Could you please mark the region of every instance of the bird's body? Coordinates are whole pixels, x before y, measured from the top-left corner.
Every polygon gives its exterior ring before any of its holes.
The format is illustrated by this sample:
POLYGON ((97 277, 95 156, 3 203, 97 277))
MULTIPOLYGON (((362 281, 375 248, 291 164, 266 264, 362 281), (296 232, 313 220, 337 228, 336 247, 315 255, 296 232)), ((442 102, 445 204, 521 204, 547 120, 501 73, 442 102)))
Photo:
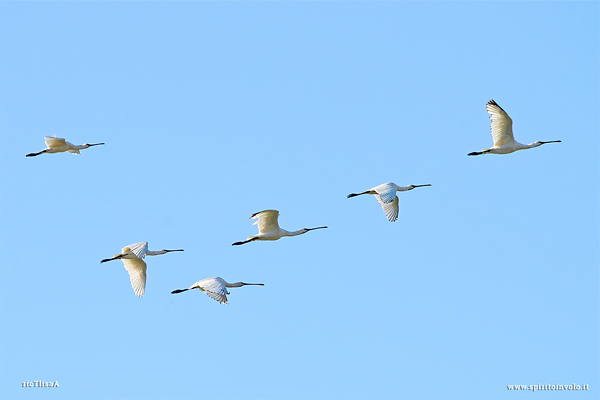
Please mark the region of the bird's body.
POLYGON ((44 138, 47 148, 39 152, 35 153, 30 153, 25 156, 30 157, 39 155, 44 153, 48 153, 69 152, 73 154, 80 154, 80 149, 86 149, 90 147, 100 145, 104 145, 104 143, 88 144, 78 145, 74 145, 64 139, 54 136, 50 136, 44 138))
POLYGON ((182 293, 182 292, 196 288, 206 293, 210 297, 222 304, 228 304, 227 295, 231 293, 227 292, 227 288, 238 287, 249 285, 256 285, 265 286, 261 283, 256 284, 240 282, 230 283, 219 277, 214 277, 201 280, 195 283, 187 289, 181 289, 172 291, 172 294, 182 293))
POLYGON ((134 243, 123 248, 121 253, 109 259, 103 259, 101 263, 117 259, 121 259, 130 277, 131 284, 134 291, 137 296, 142 297, 145 291, 147 265, 143 259, 147 256, 154 256, 176 251, 183 251, 183 249, 169 250, 149 251, 147 242, 134 243))
POLYGON ((410 185, 405 187, 401 187, 391 182, 382 184, 361 193, 352 193, 347 196, 349 198, 359 196, 359 195, 370 194, 374 195, 382 207, 386 216, 390 222, 394 222, 397 220, 399 212, 399 199, 396 194, 397 192, 408 191, 417 187, 430 186, 432 184, 416 185, 410 185))
POLYGON ((256 235, 248 237, 246 241, 232 243, 235 245, 239 245, 258 240, 271 241, 280 239, 281 237, 290 236, 295 236, 300 235, 312 230, 326 228, 328 226, 324 226, 315 228, 303 228, 299 230, 291 232, 280 228, 278 222, 279 211, 275 210, 266 210, 254 214, 249 218, 258 220, 253 224, 258 225, 259 233, 256 235))
POLYGON ((491 148, 478 152, 474 152, 467 154, 470 156, 474 156, 484 154, 508 154, 520 150, 538 147, 543 144, 560 142, 560 140, 543 142, 539 141, 526 145, 518 142, 514 139, 512 128, 512 120, 508 115, 494 100, 490 100, 486 105, 487 112, 490 114, 491 124, 491 130, 494 146, 491 148))

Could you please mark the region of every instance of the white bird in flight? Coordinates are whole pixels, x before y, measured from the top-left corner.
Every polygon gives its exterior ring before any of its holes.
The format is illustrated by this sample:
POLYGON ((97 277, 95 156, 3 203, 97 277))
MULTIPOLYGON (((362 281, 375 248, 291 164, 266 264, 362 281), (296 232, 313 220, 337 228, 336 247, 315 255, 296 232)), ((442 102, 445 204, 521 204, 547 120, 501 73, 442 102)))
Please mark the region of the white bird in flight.
POLYGON ((417 185, 410 185, 405 187, 401 187, 391 182, 389 183, 382 184, 363 192, 359 193, 351 193, 346 197, 349 198, 366 194, 373 194, 381 205, 385 214, 390 222, 394 222, 398 219, 399 209, 399 200, 396 194, 397 191, 407 191, 412 190, 417 187, 431 186, 431 184, 417 185))
POLYGON ((277 240, 285 236, 295 236, 303 234, 312 230, 327 228, 327 226, 323 226, 315 228, 303 228, 293 232, 290 232, 280 228, 278 222, 279 211, 275 210, 266 210, 254 214, 249 218, 258 220, 253 224, 258 226, 259 232, 257 235, 249 237, 244 241, 234 243, 231 245, 240 245, 257 240, 277 240))
POLYGON ((183 249, 169 250, 149 251, 147 242, 134 243, 123 248, 121 254, 118 254, 111 258, 102 260, 101 263, 117 259, 121 259, 125 268, 129 274, 132 287, 136 295, 140 297, 144 296, 146 281, 146 275, 147 265, 143 259, 146 255, 153 256, 169 253, 167 252, 184 251, 183 249))
POLYGON ((73 154, 80 154, 79 150, 88 148, 94 146, 100 145, 104 145, 104 143, 88 144, 78 145, 74 145, 62 138, 57 138, 56 136, 44 137, 47 148, 39 152, 35 153, 30 153, 25 156, 30 157, 37 156, 44 153, 52 153, 65 152, 67 151, 73 154))
POLYGON ((265 286, 261 283, 247 283, 241 282, 229 283, 219 277, 214 277, 201 280, 195 283, 187 289, 181 289, 172 291, 171 294, 177 294, 192 289, 198 289, 206 293, 208 296, 222 304, 228 304, 227 295, 231 293, 227 292, 227 288, 238 287, 249 285, 256 285, 265 286))
POLYGON ((484 154, 508 154, 520 150, 538 147, 547 143, 557 143, 561 140, 547 141, 539 141, 526 145, 517 142, 514 138, 512 128, 512 120, 509 116, 494 100, 490 100, 486 105, 487 112, 490 114, 491 124, 491 132, 494 144, 492 148, 487 149, 480 152, 471 152, 467 156, 474 156, 484 154))

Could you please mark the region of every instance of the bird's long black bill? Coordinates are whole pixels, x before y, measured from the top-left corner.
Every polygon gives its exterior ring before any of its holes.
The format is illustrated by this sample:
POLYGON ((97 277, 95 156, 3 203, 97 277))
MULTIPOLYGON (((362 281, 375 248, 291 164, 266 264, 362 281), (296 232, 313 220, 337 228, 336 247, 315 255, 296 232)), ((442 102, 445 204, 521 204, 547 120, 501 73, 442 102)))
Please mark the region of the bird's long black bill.
POLYGON ((416 187, 420 187, 433 186, 430 184, 424 184, 422 185, 414 185, 415 189, 416 187))
POLYGON ((165 252, 170 252, 185 251, 182 249, 178 249, 174 250, 165 250, 165 252))
POLYGON ((179 290, 175 290, 170 293, 175 294, 176 294, 184 292, 190 289, 177 289, 179 290))
POLYGON ((329 228, 326 226, 321 226, 323 227, 310 228, 306 228, 307 231, 316 230, 316 229, 320 229, 329 228))
POLYGON ((99 143, 95 144, 89 144, 90 147, 99 145, 103 145, 106 143, 99 143))
POLYGON ((256 238, 252 238, 254 239, 249 239, 245 241, 236 242, 231 245, 233 246, 238 245, 242 245, 253 241, 258 239, 256 238))
POLYGON ((260 283, 244 283, 242 282, 243 285, 257 285, 264 286, 264 284, 260 283))
POLYGON ((116 256, 112 258, 106 259, 101 260, 101 264, 102 263, 114 260, 119 259, 123 257, 122 255, 118 255, 120 256, 116 256))
POLYGON ((557 141, 545 141, 547 142, 540 141, 541 144, 554 143, 558 143, 562 141, 558 140, 555 140, 557 141))
POLYGON ((346 196, 348 197, 346 198, 350 198, 362 195, 369 194, 366 192, 362 192, 360 193, 352 193, 346 196))

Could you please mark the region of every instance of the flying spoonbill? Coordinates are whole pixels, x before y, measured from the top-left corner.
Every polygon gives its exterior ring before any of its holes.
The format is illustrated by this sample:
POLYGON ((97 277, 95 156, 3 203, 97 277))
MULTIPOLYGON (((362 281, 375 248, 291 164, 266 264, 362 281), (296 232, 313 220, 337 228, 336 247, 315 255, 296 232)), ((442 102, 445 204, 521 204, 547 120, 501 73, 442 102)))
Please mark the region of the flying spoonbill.
POLYGON ((366 194, 373 194, 381 205, 385 214, 391 223, 397 220, 399 212, 399 200, 396 194, 397 191, 407 191, 412 190, 417 187, 431 186, 431 184, 417 185, 410 185, 405 187, 401 187, 391 182, 389 183, 382 184, 363 192, 359 193, 351 193, 346 197, 349 198, 366 194))
POLYGON ((169 250, 149 251, 147 242, 134 243, 123 248, 121 253, 111 258, 102 260, 101 263, 117 259, 121 259, 125 268, 129 274, 132 287, 136 295, 140 297, 144 296, 146 281, 146 275, 147 265, 143 259, 146 255, 150 256, 154 256, 176 251, 184 251, 183 249, 169 250))
POLYGON ((234 243, 231 245, 240 245, 257 240, 277 240, 285 236, 295 236, 303 234, 312 230, 327 228, 327 226, 323 226, 315 228, 303 228, 293 232, 291 232, 281 229, 278 224, 279 211, 275 210, 266 210, 254 214, 249 218, 258 220, 253 224, 258 226, 259 232, 257 235, 249 237, 244 241, 234 243))
POLYGON ((88 148, 94 146, 100 145, 104 145, 104 143, 88 144, 78 145, 74 145, 64 139, 55 137, 57 136, 52 136, 44 138, 47 148, 39 152, 35 153, 30 153, 25 156, 30 157, 37 156, 44 153, 52 153, 65 152, 67 151, 73 154, 80 154, 79 150, 88 148))
POLYGON ((514 138, 512 128, 512 119, 493 99, 487 102, 486 107, 487 111, 490 115, 491 123, 491 131, 494 147, 478 152, 471 152, 467 156, 474 156, 484 154, 508 154, 520 150, 538 147, 547 143, 557 143, 561 140, 547 141, 539 141, 526 145, 517 142, 514 138))
POLYGON ((214 277, 201 280, 195 283, 187 289, 181 289, 172 291, 171 294, 177 294, 192 289, 198 289, 206 293, 208 296, 222 304, 228 304, 227 296, 229 293, 226 288, 240 287, 248 285, 256 285, 265 286, 261 283, 253 284, 255 283, 247 283, 241 282, 229 283, 219 277, 214 277))

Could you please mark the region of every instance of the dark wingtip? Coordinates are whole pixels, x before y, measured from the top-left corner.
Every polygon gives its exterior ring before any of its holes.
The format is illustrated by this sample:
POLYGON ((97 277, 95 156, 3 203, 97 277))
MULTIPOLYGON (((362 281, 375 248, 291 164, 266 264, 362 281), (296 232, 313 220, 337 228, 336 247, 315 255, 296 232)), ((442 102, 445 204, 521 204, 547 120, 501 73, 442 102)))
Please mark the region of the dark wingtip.
POLYGON ((251 215, 249 219, 253 219, 254 218, 259 214, 263 213, 264 212, 270 211, 274 211, 278 213, 280 212, 278 210, 270 209, 266 209, 268 210, 263 210, 255 213, 251 215))

